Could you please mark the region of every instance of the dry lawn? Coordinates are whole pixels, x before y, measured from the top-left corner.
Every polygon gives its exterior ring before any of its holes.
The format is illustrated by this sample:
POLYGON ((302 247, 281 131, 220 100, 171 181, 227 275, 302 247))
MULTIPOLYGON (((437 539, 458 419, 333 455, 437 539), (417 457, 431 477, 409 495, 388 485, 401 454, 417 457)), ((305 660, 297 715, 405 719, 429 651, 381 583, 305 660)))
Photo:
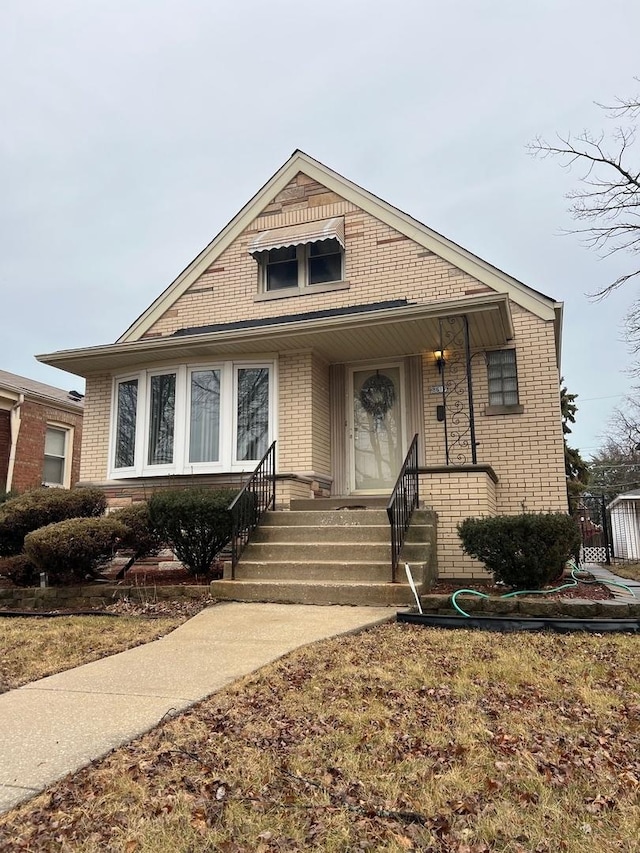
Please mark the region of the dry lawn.
POLYGON ((153 640, 167 633, 186 619, 182 616, 154 619, 130 616, 68 616, 60 617, 0 618, 0 692, 17 687, 26 683, 124 650, 153 640))
POLYGON ((395 624, 301 649, 222 692, 0 818, 0 850, 154 853, 309 851, 414 851, 481 853, 488 851, 592 853, 640 850, 640 662, 638 637, 618 635, 505 635, 467 631, 449 632, 395 624))

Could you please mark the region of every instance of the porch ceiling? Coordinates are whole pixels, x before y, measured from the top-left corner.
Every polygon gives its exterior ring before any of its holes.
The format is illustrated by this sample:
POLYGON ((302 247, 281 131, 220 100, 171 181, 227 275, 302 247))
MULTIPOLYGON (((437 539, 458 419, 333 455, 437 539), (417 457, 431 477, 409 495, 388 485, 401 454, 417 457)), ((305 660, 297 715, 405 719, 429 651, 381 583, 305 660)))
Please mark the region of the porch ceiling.
POLYGON ((39 361, 85 377, 98 373, 122 371, 129 368, 174 361, 195 361, 221 357, 243 356, 261 353, 279 353, 300 350, 313 350, 330 363, 336 363, 414 354, 439 348, 439 320, 466 314, 469 322, 470 344, 473 349, 501 346, 514 336, 508 296, 501 294, 490 294, 469 299, 418 305, 414 304, 368 313, 364 312, 312 320, 301 320, 264 326, 149 339, 82 349, 61 351, 37 356, 39 361))

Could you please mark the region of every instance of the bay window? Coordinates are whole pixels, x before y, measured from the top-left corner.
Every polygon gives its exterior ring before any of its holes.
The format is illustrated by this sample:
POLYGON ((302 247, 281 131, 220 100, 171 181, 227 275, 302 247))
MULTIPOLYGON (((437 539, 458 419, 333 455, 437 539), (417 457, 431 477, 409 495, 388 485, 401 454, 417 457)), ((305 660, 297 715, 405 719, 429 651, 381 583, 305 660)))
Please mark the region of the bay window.
POLYGON ((274 427, 274 363, 224 362, 207 365, 181 365, 164 370, 142 371, 133 376, 119 377, 114 380, 110 475, 115 478, 137 476, 202 473, 229 470, 248 470, 261 459, 273 439, 274 427))

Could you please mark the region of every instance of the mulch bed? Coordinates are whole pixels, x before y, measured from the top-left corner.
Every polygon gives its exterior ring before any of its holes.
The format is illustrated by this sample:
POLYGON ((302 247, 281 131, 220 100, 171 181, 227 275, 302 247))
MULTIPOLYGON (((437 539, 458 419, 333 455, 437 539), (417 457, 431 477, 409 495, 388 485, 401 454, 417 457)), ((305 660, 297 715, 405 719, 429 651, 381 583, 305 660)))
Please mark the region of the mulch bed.
MULTIPOLYGON (((537 598, 542 597, 546 599, 586 599, 594 601, 607 600, 614 598, 610 590, 601 583, 580 583, 575 587, 570 587, 558 592, 547 592, 542 596, 538 595, 526 596, 517 596, 521 598, 537 598)), ((473 589, 486 594, 498 597, 512 591, 504 585, 464 583, 437 582, 429 590, 429 594, 451 594, 462 588, 473 589)), ((563 580, 544 588, 552 589, 569 581, 563 580)))
POLYGON ((207 576, 195 576, 190 574, 184 569, 160 569, 156 567, 138 566, 134 565, 126 574, 124 579, 116 582, 115 577, 116 571, 102 573, 104 577, 115 583, 121 583, 125 585, 153 586, 198 585, 207 586, 212 580, 222 577, 222 567, 216 568, 207 576))

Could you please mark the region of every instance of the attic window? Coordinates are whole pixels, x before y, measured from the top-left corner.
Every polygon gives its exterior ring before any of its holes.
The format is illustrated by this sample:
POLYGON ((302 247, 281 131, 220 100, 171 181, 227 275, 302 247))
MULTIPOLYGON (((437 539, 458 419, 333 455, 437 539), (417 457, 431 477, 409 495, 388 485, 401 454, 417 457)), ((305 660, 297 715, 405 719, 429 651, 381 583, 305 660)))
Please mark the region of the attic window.
POLYGON ((340 217, 331 219, 299 224, 288 228, 274 229, 258 234, 249 246, 249 251, 259 263, 260 289, 265 292, 301 290, 309 286, 340 282, 343 278, 344 246, 344 220, 340 217))

